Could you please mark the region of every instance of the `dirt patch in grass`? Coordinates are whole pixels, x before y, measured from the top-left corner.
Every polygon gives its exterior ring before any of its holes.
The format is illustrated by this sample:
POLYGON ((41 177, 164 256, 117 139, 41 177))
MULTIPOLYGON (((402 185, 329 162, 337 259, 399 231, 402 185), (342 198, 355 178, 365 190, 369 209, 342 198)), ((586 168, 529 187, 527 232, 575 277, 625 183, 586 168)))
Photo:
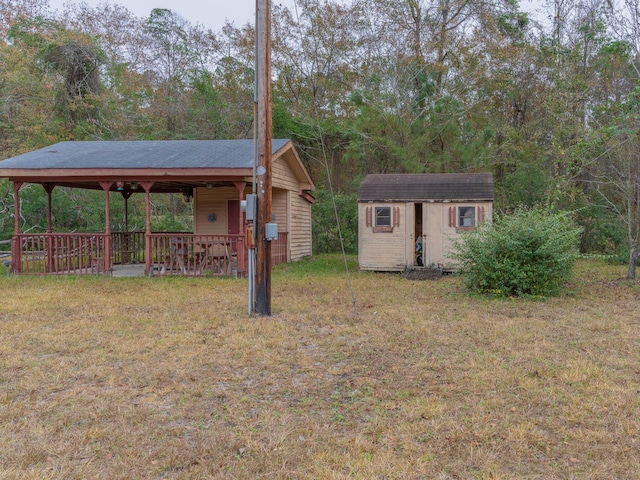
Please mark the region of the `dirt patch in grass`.
POLYGON ((438 280, 442 278, 444 274, 442 270, 433 268, 421 268, 417 269, 406 270, 402 273, 402 277, 409 280, 438 280))
POLYGON ((273 280, 273 317, 249 318, 246 313, 246 283, 227 279, 2 278, 0 314, 0 477, 9 479, 152 478, 270 478, 545 479, 549 478, 584 479, 636 478, 640 467, 640 403, 638 393, 640 354, 640 292, 637 284, 623 281, 624 268, 582 261, 569 294, 545 301, 497 300, 464 294, 458 277, 445 276, 439 282, 408 282, 399 276, 355 272, 351 277, 357 306, 354 310, 345 275, 311 275, 276 269, 273 280))

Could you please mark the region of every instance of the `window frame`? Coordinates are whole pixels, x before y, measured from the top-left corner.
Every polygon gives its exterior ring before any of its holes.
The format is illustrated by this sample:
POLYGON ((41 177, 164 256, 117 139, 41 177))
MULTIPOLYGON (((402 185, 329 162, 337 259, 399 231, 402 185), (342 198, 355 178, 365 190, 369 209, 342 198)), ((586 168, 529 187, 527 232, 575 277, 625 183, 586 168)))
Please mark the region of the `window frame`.
POLYGON ((373 233, 392 233, 395 227, 400 227, 400 206, 386 205, 370 206, 372 205, 366 207, 365 216, 365 224, 367 228, 372 228, 373 233))
POLYGON ((456 226, 460 229, 477 229, 477 220, 478 214, 476 206, 458 206, 457 209, 456 226), (471 219, 472 223, 471 225, 465 225, 463 221, 468 219, 471 219), (467 212, 471 212, 474 214, 471 216, 467 216, 467 212))
POLYGON ((390 206, 376 206, 374 210, 374 228, 392 228, 392 212, 390 206), (378 221, 385 218, 388 220, 382 223, 378 221), (380 215, 386 209, 386 215, 380 215))

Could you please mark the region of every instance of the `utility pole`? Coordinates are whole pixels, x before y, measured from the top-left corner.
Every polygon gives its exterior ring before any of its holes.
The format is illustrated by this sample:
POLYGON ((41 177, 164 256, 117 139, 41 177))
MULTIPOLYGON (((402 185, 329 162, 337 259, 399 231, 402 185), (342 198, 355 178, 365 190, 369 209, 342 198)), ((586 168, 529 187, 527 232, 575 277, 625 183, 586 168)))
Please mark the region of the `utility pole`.
POLYGON ((258 315, 271 316, 271 243, 266 237, 265 227, 272 220, 272 178, 271 174, 272 166, 272 135, 271 60, 271 0, 256 0, 257 23, 256 30, 256 56, 257 72, 256 76, 257 106, 257 163, 256 174, 257 216, 255 223, 256 256, 255 301, 255 311, 258 315))

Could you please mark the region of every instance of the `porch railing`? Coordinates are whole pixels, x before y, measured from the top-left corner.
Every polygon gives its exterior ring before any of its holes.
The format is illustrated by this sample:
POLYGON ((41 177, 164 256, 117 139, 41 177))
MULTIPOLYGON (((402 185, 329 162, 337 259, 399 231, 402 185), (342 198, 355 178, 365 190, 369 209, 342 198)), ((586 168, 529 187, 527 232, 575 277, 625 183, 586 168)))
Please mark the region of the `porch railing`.
POLYGON ((106 235, 93 233, 65 233, 55 234, 38 234, 34 235, 24 234, 14 236, 12 248, 12 269, 18 273, 27 274, 77 274, 104 273, 106 268, 105 255, 106 235))
MULTIPOLYGON (((142 232, 113 232, 110 238, 110 256, 106 254, 107 235, 103 233, 71 233, 25 234, 16 235, 12 240, 12 271, 21 274, 94 274, 107 273, 110 265, 133 263, 145 263, 148 275, 185 275, 194 276, 211 275, 242 276, 246 274, 247 259, 244 235, 203 235, 187 233, 153 233, 147 236, 142 232)), ((288 262, 288 232, 281 232, 278 239, 271 242, 271 253, 272 265, 288 262)))
POLYGON ((276 265, 288 262, 288 232, 279 232, 277 240, 271 242, 271 257, 272 265, 276 265))
POLYGON ((169 275, 179 275, 196 276, 211 275, 234 276, 243 276, 245 271, 245 256, 244 235, 211 235, 163 233, 152 233, 147 237, 150 244, 150 257, 146 263, 150 276, 169 275))
POLYGON ((138 264, 145 263, 146 258, 145 243, 145 231, 134 231, 132 232, 111 232, 111 240, 112 264, 138 264))

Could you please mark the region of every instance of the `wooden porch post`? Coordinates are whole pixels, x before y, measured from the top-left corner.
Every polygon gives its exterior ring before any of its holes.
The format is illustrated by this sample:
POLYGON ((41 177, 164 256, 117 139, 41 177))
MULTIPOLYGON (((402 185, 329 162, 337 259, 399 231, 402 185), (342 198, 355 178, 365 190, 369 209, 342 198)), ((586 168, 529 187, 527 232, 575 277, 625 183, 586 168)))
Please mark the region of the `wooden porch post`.
POLYGON ((48 260, 48 264, 49 272, 53 272, 54 268, 54 257, 52 254, 54 250, 53 248, 52 227, 52 192, 56 185, 49 183, 41 184, 45 190, 47 194, 48 203, 47 216, 47 235, 48 233, 47 242, 48 260))
POLYGON ((55 187, 55 184, 47 183, 41 184, 45 190, 47 194, 48 201, 47 222, 47 233, 52 233, 52 192, 55 187))
POLYGON ((104 261, 105 265, 105 271, 110 273, 112 269, 111 260, 111 239, 110 216, 110 199, 109 195, 111 187, 113 186, 114 182, 105 181, 107 182, 99 182, 100 186, 102 187, 105 192, 105 257, 104 261))
POLYGON ((146 214, 145 227, 145 275, 151 275, 151 270, 152 255, 151 230, 150 217, 151 213, 150 200, 150 193, 154 182, 140 182, 140 184, 145 191, 145 210, 146 214))
POLYGON ((128 213, 128 200, 133 193, 131 190, 120 191, 125 203, 124 205, 125 209, 124 214, 124 231, 120 237, 120 249, 121 261, 124 265, 130 263, 132 254, 133 253, 132 248, 132 238, 129 234, 128 213))
MULTIPOLYGON (((239 192, 239 200, 241 201, 245 199, 244 191, 246 187, 247 182, 242 181, 238 181, 234 182, 234 184, 239 192)), ((244 218, 245 214, 243 213, 241 209, 239 211, 239 219, 240 223, 239 223, 241 230, 244 224, 244 218)))
POLYGON ((133 192, 130 190, 126 190, 121 192, 122 197, 124 198, 125 204, 125 218, 124 216, 125 224, 125 232, 129 232, 128 219, 128 199, 132 196, 133 192))
POLYGON ((14 197, 14 235, 12 242, 11 270, 16 273, 21 273, 22 267, 21 259, 22 247, 19 236, 20 234, 20 206, 19 191, 24 182, 19 182, 13 181, 14 197))
MULTIPOLYGON (((239 234, 243 235, 243 241, 242 242, 238 242, 237 255, 236 259, 237 263, 236 267, 238 273, 242 271, 243 273, 245 270, 245 266, 244 261, 246 252, 245 247, 247 244, 246 238, 244 238, 244 235, 246 235, 245 228, 245 221, 246 213, 242 212, 242 208, 239 208, 239 234)), ((233 182, 239 192, 239 199, 241 203, 245 198, 244 191, 246 187, 247 182, 233 182)))

